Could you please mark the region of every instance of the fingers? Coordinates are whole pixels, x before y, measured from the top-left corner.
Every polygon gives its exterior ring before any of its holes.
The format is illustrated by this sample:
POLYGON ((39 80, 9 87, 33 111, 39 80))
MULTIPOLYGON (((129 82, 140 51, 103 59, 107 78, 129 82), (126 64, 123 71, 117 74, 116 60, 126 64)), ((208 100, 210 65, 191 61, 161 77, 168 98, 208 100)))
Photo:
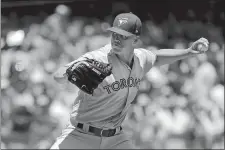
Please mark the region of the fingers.
POLYGON ((209 43, 207 39, 202 37, 203 38, 198 39, 200 40, 207 43, 208 45, 209 43))
POLYGON ((198 44, 199 43, 205 44, 203 45, 207 47, 209 46, 209 43, 207 39, 205 38, 201 38, 198 40, 198 44))

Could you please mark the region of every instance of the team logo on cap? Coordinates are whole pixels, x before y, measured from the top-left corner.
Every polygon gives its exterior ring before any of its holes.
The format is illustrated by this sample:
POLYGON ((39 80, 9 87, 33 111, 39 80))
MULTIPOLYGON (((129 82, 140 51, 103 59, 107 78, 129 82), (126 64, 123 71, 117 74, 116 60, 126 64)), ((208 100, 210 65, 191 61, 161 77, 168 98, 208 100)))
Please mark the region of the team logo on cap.
POLYGON ((128 18, 119 18, 118 22, 118 26, 120 26, 124 24, 128 23, 128 18))

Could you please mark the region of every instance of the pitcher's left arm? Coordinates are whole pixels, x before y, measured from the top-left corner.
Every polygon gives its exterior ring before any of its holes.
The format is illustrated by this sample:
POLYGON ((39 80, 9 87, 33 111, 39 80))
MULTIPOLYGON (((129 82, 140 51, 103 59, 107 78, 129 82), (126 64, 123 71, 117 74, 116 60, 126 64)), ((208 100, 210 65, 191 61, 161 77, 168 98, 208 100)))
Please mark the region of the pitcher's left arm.
POLYGON ((157 57, 156 58, 156 62, 155 60, 154 66, 162 66, 162 65, 174 63, 176 61, 187 58, 193 56, 197 55, 195 54, 200 54, 206 52, 208 50, 209 44, 208 40, 204 38, 200 38, 200 39, 194 42, 189 48, 185 49, 161 49, 153 52, 155 53, 157 57))

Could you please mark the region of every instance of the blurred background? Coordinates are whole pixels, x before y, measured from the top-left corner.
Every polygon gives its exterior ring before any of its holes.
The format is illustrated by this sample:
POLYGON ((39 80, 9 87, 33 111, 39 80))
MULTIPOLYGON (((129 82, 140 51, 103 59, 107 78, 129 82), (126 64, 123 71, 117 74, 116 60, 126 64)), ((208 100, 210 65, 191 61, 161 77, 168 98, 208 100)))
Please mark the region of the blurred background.
POLYGON ((77 58, 86 52, 94 50, 108 43, 111 35, 105 30, 111 25, 114 18, 120 12, 132 12, 139 16, 143 22, 142 41, 139 46, 151 50, 157 50, 161 48, 187 48, 194 41, 202 37, 208 38, 210 45, 209 52, 194 57, 179 61, 173 64, 160 67, 153 67, 141 81, 140 90, 123 124, 124 128, 131 136, 137 148, 154 149, 181 149, 208 148, 213 149, 224 148, 224 26, 225 16, 223 0, 187 0, 183 1, 173 0, 168 1, 164 0, 132 0, 126 1, 110 0, 66 0, 62 1, 58 0, 45 1, 37 0, 2 0, 1 5, 2 12, 1 17, 1 149, 19 148, 23 149, 34 148, 45 149, 49 148, 64 127, 68 120, 72 104, 77 94, 77 88, 72 85, 63 86, 56 83, 52 77, 52 73, 59 67, 77 58))

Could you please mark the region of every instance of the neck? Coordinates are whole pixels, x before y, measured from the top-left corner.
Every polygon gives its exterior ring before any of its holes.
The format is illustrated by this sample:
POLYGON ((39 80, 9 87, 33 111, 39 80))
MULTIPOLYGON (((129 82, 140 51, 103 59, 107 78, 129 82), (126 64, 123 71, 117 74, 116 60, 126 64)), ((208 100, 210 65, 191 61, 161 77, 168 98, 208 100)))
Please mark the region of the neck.
POLYGON ((129 53, 124 53, 116 54, 118 58, 124 62, 128 65, 130 66, 133 56, 133 54, 134 50, 124 50, 124 52, 128 52, 129 53))

